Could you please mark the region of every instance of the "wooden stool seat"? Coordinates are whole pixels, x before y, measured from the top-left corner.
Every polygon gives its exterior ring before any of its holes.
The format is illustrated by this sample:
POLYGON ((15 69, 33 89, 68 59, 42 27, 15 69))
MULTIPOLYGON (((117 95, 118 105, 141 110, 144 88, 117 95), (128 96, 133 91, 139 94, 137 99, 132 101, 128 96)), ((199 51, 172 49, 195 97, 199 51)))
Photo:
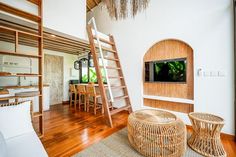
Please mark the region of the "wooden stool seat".
POLYGON ((87 86, 87 90, 86 88, 87 92, 87 112, 89 112, 89 108, 92 107, 93 107, 95 116, 96 114, 98 109, 101 109, 102 111, 102 113, 104 113, 104 109, 102 105, 103 104, 98 104, 97 101, 98 98, 101 98, 101 95, 97 93, 95 88, 94 83, 89 83, 87 86), (90 98, 93 98, 93 103, 90 102, 90 98))
POLYGON ((79 111, 81 109, 81 105, 84 105, 84 111, 86 111, 86 101, 87 97, 86 99, 87 94, 86 90, 85 85, 77 85, 76 87, 78 95, 79 103, 79 111), (82 101, 83 99, 83 103, 82 101))
POLYGON ((74 106, 75 110, 76 109, 77 95, 77 93, 76 88, 74 84, 70 84, 69 86, 70 100, 70 108, 73 104, 74 106))
POLYGON ((211 114, 205 113, 199 113, 193 112, 188 115, 192 124, 193 130, 193 132, 191 136, 188 140, 188 144, 192 149, 201 154, 208 157, 213 157, 211 156, 218 157, 226 157, 226 153, 221 142, 220 137, 220 132, 224 125, 224 120, 220 117, 211 114))

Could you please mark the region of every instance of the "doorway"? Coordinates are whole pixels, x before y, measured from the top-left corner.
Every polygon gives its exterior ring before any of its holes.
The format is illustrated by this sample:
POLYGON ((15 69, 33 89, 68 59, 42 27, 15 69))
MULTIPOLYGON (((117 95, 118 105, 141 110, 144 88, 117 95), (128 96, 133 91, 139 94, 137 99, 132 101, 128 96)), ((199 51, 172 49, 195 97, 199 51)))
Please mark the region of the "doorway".
POLYGON ((63 99, 63 80, 64 76, 63 69, 63 57, 54 55, 50 55, 46 54, 44 56, 44 82, 45 84, 49 84, 50 88, 50 105, 53 105, 62 103, 63 99))

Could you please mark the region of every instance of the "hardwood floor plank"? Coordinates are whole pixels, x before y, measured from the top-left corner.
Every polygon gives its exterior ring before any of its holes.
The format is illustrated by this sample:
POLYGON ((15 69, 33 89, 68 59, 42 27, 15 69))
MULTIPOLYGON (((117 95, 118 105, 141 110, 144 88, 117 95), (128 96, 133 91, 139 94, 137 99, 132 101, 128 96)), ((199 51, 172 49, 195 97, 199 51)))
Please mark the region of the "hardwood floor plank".
MULTIPOLYGON (((113 116, 113 121, 114 127, 112 128, 108 127, 105 123, 104 116, 100 114, 94 115, 91 113, 83 112, 74 110, 74 107, 71 108, 67 105, 58 104, 58 105, 51 106, 50 111, 44 112, 45 122, 45 135, 41 140, 44 146, 50 157, 67 157, 77 153, 78 152, 97 142, 125 127, 127 124, 128 112, 124 111, 120 112, 120 113, 113 116)), ((232 141, 233 140, 222 139, 222 142, 227 153, 228 157, 232 157, 236 156, 236 142, 232 141)), ((189 128, 188 131, 192 131, 189 128)))

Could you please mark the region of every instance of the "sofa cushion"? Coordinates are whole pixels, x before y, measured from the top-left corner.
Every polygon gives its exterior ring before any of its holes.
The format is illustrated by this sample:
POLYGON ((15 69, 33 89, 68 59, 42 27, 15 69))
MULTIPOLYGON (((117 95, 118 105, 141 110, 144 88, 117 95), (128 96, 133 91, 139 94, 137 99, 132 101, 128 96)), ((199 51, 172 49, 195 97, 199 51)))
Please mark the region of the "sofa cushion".
POLYGON ((13 138, 11 138, 7 140, 6 141, 8 153, 8 157, 46 157, 48 156, 43 146, 36 133, 33 131, 34 132, 29 132, 13 138))
POLYGON ((7 149, 6 142, 4 138, 2 133, 0 131, 0 157, 7 157, 8 156, 7 153, 7 149))
POLYGON ((13 106, 0 107, 0 130, 2 133, 5 139, 6 140, 13 137, 21 135, 25 133, 31 132, 34 131, 31 120, 30 107, 30 101, 29 101, 13 106))

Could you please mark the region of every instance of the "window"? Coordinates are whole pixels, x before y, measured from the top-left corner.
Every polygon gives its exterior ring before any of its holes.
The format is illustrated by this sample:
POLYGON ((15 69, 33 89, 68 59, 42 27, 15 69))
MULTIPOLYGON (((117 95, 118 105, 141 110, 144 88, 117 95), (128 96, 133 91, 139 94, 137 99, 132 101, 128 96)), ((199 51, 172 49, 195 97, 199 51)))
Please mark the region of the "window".
MULTIPOLYGON (((97 77, 95 68, 93 64, 93 60, 91 55, 89 52, 88 57, 88 61, 86 61, 82 62, 82 64, 80 70, 80 83, 84 83, 93 82, 97 83, 97 77)), ((107 82, 105 76, 105 70, 103 69, 102 68, 101 73, 103 77, 103 82, 105 83, 107 82)), ((99 58, 99 62, 101 66, 102 64, 102 62, 99 58)), ((107 65, 107 61, 105 61, 105 65, 107 65)))

